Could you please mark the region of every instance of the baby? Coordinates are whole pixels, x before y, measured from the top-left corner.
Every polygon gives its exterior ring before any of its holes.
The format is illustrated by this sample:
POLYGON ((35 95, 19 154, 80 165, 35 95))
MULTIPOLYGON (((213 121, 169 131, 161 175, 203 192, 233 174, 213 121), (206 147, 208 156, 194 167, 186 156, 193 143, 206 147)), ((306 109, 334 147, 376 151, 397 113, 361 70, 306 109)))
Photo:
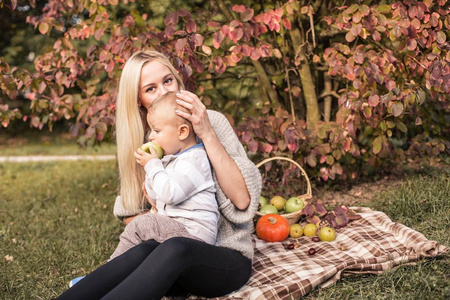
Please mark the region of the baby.
POLYGON ((150 154, 139 149, 135 153, 136 160, 146 171, 144 186, 149 202, 156 207, 157 213, 147 213, 136 217, 127 225, 121 235, 119 244, 110 259, 115 258, 129 249, 147 240, 154 240, 160 243, 172 237, 188 237, 201 240, 210 244, 214 244, 216 240, 217 226, 219 215, 218 207, 215 196, 216 189, 212 176, 211 166, 202 143, 197 143, 197 139, 190 122, 176 115, 175 109, 184 109, 176 103, 176 93, 170 92, 153 101, 148 109, 147 120, 151 130, 150 141, 154 142, 164 149, 164 156, 160 161, 155 150, 150 146, 150 154))

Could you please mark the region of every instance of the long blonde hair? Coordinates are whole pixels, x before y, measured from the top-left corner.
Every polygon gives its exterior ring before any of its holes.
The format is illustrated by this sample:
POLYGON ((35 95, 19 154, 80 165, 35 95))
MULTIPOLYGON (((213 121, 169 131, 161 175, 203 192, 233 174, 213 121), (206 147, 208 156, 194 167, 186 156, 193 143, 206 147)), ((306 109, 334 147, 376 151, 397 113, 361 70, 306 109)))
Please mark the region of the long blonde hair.
POLYGON ((131 214, 135 214, 141 211, 147 205, 142 191, 142 187, 145 177, 145 173, 142 167, 137 164, 134 157, 134 153, 148 138, 148 127, 146 119, 146 108, 138 106, 139 95, 140 77, 143 66, 150 62, 155 60, 169 68, 177 81, 180 89, 184 89, 184 85, 176 70, 167 57, 157 51, 147 50, 143 50, 135 53, 128 59, 124 66, 120 80, 116 104, 116 117, 115 126, 117 149, 117 157, 120 176, 120 191, 121 199, 125 209, 131 214))

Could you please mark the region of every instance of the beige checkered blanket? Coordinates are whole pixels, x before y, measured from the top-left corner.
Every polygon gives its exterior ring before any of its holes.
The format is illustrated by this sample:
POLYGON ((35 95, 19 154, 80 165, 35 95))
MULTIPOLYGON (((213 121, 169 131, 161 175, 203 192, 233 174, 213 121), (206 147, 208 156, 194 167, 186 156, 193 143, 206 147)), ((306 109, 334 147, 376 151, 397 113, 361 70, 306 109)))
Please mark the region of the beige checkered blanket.
POLYGON ((326 287, 336 282, 343 276, 359 274, 379 274, 392 269, 402 264, 414 264, 419 258, 440 256, 447 252, 448 248, 428 239, 420 233, 399 223, 393 222, 382 212, 372 210, 368 208, 352 207, 362 218, 349 223, 346 227, 336 230, 336 240, 332 242, 314 242, 308 237, 301 237, 297 239, 290 238, 283 242, 277 243, 267 243, 253 236, 255 251, 252 274, 247 284, 237 291, 226 296, 214 299, 247 299, 251 300, 280 299, 298 299, 317 287, 326 287), (299 243, 301 247, 291 250, 284 249, 286 245, 293 242, 299 243), (317 251, 315 255, 309 256, 307 252, 312 246, 317 251))

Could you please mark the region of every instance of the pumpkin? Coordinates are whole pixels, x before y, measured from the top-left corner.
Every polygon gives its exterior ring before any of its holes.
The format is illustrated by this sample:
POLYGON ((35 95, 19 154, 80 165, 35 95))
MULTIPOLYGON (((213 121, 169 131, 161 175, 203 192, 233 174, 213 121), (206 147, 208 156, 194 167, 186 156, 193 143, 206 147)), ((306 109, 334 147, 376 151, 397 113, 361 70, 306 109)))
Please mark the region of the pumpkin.
POLYGON ((290 228, 288 221, 283 217, 277 214, 266 214, 260 218, 257 222, 256 227, 256 233, 259 238, 266 241, 271 242, 280 242, 284 240, 288 237, 290 228))

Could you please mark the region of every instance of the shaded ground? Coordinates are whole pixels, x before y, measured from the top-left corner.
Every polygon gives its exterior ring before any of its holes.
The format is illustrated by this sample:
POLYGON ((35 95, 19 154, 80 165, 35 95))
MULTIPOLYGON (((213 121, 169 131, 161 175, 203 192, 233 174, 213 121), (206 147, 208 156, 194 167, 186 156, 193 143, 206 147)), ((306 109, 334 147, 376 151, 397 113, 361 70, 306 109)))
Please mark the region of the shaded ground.
POLYGON ((399 166, 389 174, 377 180, 367 181, 365 183, 363 178, 356 183, 343 187, 320 187, 313 190, 313 195, 322 200, 325 204, 330 206, 341 205, 351 206, 365 204, 377 198, 379 194, 390 189, 394 189, 400 186, 403 180, 413 173, 428 173, 440 170, 444 170, 449 168, 449 165, 440 159, 434 158, 423 158, 419 161, 409 161, 407 165, 399 166))

